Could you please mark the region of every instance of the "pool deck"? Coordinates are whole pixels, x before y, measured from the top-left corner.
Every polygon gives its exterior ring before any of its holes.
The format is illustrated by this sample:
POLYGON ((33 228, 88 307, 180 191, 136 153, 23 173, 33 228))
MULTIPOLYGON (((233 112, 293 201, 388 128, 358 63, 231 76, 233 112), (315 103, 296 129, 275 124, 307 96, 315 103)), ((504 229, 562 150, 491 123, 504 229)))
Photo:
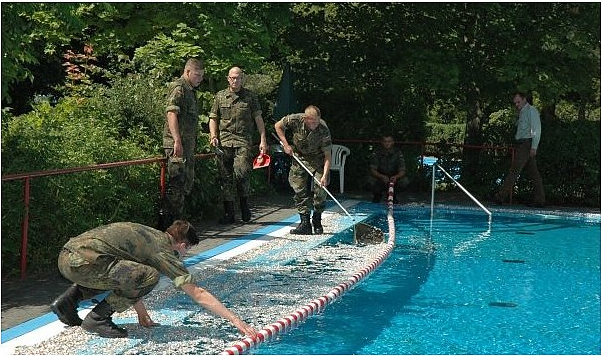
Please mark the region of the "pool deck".
MULTIPOLYGON (((51 312, 49 306, 55 298, 59 296, 71 283, 67 280, 57 270, 48 274, 30 276, 24 280, 13 279, 9 280, 2 280, 1 289, 1 327, 2 331, 16 326, 22 323, 47 313, 51 312)), ((237 212, 238 224, 220 225, 215 221, 191 221, 206 238, 188 252, 193 255, 211 250, 248 234, 267 225, 292 217, 296 212, 293 206, 291 196, 287 195, 274 195, 251 201, 253 217, 249 223, 241 223, 239 211, 237 212)))
MULTIPOLYGON (((70 282, 63 278, 57 270, 46 275, 40 276, 30 276, 24 280, 2 280, 1 289, 1 328, 3 332, 40 316, 50 313, 49 304, 69 286, 70 282)), ((220 225, 213 221, 192 221, 206 238, 195 247, 189 251, 190 255, 197 255, 204 252, 218 250, 222 248, 227 249, 228 244, 260 229, 287 220, 293 225, 298 216, 293 204, 291 194, 273 194, 266 196, 251 198, 253 218, 249 223, 239 223, 228 225, 220 225)), ((446 195, 437 193, 436 203, 473 204, 470 200, 463 196, 456 194, 446 195)), ((428 193, 420 194, 404 194, 405 200, 401 203, 408 203, 429 205, 430 197, 428 193)), ((347 195, 338 198, 345 206, 347 201, 365 201, 369 199, 366 195, 347 195)), ((551 210, 582 212, 599 214, 599 209, 583 208, 562 208, 552 207, 551 210)), ((508 206, 508 207, 524 209, 530 209, 520 205, 508 206)), ((334 205, 330 210, 340 211, 338 207, 334 205)), ((485 206, 493 206, 485 203, 485 206)))

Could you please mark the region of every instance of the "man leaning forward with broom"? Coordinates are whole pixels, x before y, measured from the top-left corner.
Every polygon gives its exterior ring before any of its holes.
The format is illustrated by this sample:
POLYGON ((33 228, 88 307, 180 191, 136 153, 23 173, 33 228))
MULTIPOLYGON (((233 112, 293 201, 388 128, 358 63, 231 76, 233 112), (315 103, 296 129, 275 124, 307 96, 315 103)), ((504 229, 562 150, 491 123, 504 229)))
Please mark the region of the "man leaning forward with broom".
POLYGON ((323 187, 328 186, 332 144, 330 132, 326 122, 321 119, 320 109, 313 105, 309 105, 303 113, 290 114, 284 117, 275 124, 275 129, 284 150, 289 155, 295 155, 314 175, 321 182, 311 189, 312 177, 297 161, 293 160, 289 175, 289 183, 295 192, 294 201, 302 222, 290 233, 309 235, 313 233, 318 234, 323 234, 323 228, 321 222, 321 215, 324 209, 327 194, 323 187), (287 142, 285 132, 291 130, 293 147, 287 142), (312 222, 311 226, 310 215, 313 209, 312 222))

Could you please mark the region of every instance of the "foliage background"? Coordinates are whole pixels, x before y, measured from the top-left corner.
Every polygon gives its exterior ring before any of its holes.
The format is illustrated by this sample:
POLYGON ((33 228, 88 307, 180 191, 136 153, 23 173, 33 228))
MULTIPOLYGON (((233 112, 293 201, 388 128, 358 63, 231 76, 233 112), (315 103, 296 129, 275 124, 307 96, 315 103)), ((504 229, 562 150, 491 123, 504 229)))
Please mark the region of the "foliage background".
MULTIPOLYGON (((287 108, 277 104, 284 65, 290 64, 292 85, 289 89, 296 111, 309 104, 319 105, 336 142, 350 146, 352 154, 347 161, 346 191, 364 192, 369 157, 381 132, 393 133, 406 156, 412 191, 428 189, 428 176, 418 163, 422 153, 438 155, 444 168, 461 167, 461 183, 477 196, 485 197, 497 189, 509 166, 508 145, 513 140, 515 113, 511 105, 511 94, 517 89, 534 93, 534 105, 541 110, 543 130, 538 159, 549 204, 599 206, 599 3, 197 3, 2 3, 2 175, 162 156, 161 133, 164 120, 164 96, 167 83, 180 75, 185 59, 195 55, 205 60, 206 76, 197 93, 201 103, 199 152, 207 152, 208 114, 214 93, 226 86, 227 68, 238 64, 247 74, 245 85, 259 94, 268 131, 287 108), (423 153, 417 142, 429 142, 423 153), (473 146, 486 146, 491 149, 477 151, 473 146)), ((32 179, 28 260, 31 272, 54 268, 58 249, 68 238, 97 225, 126 219, 152 225, 156 222, 159 168, 154 164, 32 179)), ((23 189, 21 181, 2 182, 2 276, 17 274, 23 189)), ((195 186, 186 213, 193 219, 214 219, 219 213, 219 187, 214 160, 198 160, 195 186)), ((517 201, 528 201, 531 194, 529 180, 519 179, 514 196, 517 201)), ((273 190, 261 174, 252 176, 254 193, 267 194, 273 190)), ((456 189, 453 185, 444 183, 438 189, 456 189)), ((331 188, 335 191, 338 182, 334 174, 331 188)))

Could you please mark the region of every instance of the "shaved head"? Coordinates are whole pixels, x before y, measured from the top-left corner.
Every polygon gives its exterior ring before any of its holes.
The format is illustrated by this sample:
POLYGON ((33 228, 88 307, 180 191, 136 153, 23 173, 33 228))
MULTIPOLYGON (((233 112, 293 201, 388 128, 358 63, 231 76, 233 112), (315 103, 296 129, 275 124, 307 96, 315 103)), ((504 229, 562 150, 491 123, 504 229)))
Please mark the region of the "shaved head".
POLYGON ((229 71, 227 77, 230 91, 234 92, 238 92, 242 87, 242 82, 243 74, 242 70, 238 67, 232 67, 229 71))

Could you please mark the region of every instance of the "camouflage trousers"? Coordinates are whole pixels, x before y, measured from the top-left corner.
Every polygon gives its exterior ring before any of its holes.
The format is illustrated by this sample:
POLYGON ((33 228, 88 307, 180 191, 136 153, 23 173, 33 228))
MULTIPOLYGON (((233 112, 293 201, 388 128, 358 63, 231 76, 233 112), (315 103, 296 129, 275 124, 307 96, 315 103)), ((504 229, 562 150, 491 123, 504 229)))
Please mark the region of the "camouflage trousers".
POLYGON ((105 291, 109 291, 106 301, 116 312, 123 312, 133 305, 144 296, 152 291, 159 281, 160 277, 159 271, 152 267, 132 261, 118 259, 109 255, 102 255, 91 263, 72 263, 76 261, 82 261, 82 257, 76 252, 63 248, 58 259, 58 267, 62 275, 69 280, 84 288, 80 288, 84 291, 84 299, 88 299, 105 291))
MULTIPOLYGON (((370 176, 369 181, 372 194, 373 197, 372 202, 378 202, 381 200, 382 196, 386 199, 388 195, 389 184, 384 182, 380 179, 370 176)), ((401 190, 408 186, 409 182, 408 178, 404 176, 399 179, 395 182, 394 189, 394 195, 393 199, 395 202, 400 201, 401 190)))
MULTIPOLYGON (((327 195, 324 189, 318 184, 314 180, 303 167, 298 164, 298 162, 294 161, 290 169, 288 181, 295 193, 294 198, 294 202, 299 214, 303 215, 310 214, 313 209, 319 213, 324 212, 327 195)), ((323 175, 323 166, 322 164, 318 170, 313 168, 320 165, 316 164, 312 164, 303 161, 306 167, 313 171, 313 173, 319 181, 323 175)))
POLYGON ((173 148, 165 148, 165 154, 168 159, 167 168, 166 207, 172 215, 173 219, 183 219, 184 204, 185 198, 191 192, 194 181, 194 169, 195 163, 194 152, 195 144, 184 144, 184 157, 172 157, 173 148))
POLYGON ((222 147, 224 154, 218 158, 221 177, 220 184, 221 182, 222 197, 223 201, 234 201, 236 192, 239 198, 250 196, 250 174, 252 170, 252 162, 253 156, 250 147, 222 147))

